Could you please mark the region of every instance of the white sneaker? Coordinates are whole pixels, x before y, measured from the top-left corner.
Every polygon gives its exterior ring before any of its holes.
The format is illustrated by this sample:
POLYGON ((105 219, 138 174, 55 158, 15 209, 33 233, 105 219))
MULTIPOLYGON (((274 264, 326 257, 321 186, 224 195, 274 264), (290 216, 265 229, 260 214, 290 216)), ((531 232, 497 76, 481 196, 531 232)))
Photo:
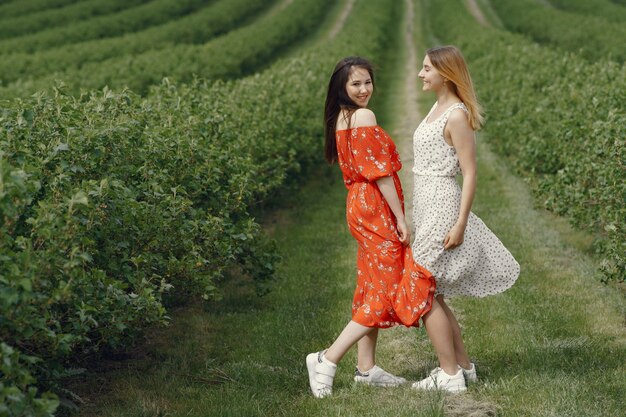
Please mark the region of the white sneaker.
POLYGON ((460 368, 462 369, 467 382, 477 382, 477 375, 474 362, 469 364, 471 364, 471 368, 470 369, 460 368))
POLYGON ((408 381, 404 378, 396 376, 385 371, 376 365, 367 372, 362 372, 356 367, 354 381, 358 383, 362 383, 375 386, 388 387, 395 387, 407 382, 408 381))
POLYGON ((306 356, 306 363, 308 371, 311 391, 316 398, 322 398, 331 395, 333 382, 337 366, 324 358, 323 355, 325 351, 319 351, 321 352, 312 353, 306 356))
POLYGON ((464 392, 466 389, 465 378, 462 369, 459 368, 457 373, 454 375, 450 375, 440 368, 435 368, 427 378, 412 384, 412 388, 416 389, 433 390, 442 390, 453 393, 464 392))

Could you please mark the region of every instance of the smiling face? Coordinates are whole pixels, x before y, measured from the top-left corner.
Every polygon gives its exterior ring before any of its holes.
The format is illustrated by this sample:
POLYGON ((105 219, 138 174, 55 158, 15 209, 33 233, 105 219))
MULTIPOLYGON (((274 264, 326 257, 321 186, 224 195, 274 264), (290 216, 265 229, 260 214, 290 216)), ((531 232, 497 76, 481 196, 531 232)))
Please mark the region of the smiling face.
POLYGON ((426 55, 423 61, 423 66, 418 76, 423 82, 423 91, 436 91, 443 87, 444 83, 444 79, 443 77, 432 64, 432 63, 428 55, 426 55))
POLYGON ((353 67, 350 72, 345 88, 348 96, 356 105, 363 108, 367 107, 369 101, 373 92, 373 81, 367 69, 360 67, 353 67))

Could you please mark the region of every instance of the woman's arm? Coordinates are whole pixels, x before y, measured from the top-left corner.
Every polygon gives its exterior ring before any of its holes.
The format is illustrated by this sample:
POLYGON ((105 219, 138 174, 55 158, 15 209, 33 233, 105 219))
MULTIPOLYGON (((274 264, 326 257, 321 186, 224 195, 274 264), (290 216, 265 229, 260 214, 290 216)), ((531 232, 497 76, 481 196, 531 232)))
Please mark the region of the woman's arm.
POLYGON ((463 243, 464 232, 466 227, 474 197, 477 182, 476 163, 475 133, 469 124, 466 114, 461 110, 453 110, 449 117, 446 127, 446 133, 450 138, 454 147, 455 147, 463 177, 461 201, 458 218, 456 223, 448 233, 444 240, 444 249, 452 249, 463 243))
POLYGON ((399 235, 399 239, 403 244, 408 245, 410 242, 410 233, 406 224, 405 216, 392 177, 388 176, 377 179, 376 183, 383 196, 391 209, 397 220, 397 230, 399 235))
MULTIPOLYGON (((375 181, 381 193, 387 202, 396 218, 397 222, 396 226, 400 241, 407 246, 410 242, 410 233, 407 226, 403 210, 392 177, 388 176, 386 177, 382 177, 375 181)), ((354 115, 354 123, 352 127, 374 126, 377 124, 375 116, 371 110, 364 108, 357 110, 354 115)))

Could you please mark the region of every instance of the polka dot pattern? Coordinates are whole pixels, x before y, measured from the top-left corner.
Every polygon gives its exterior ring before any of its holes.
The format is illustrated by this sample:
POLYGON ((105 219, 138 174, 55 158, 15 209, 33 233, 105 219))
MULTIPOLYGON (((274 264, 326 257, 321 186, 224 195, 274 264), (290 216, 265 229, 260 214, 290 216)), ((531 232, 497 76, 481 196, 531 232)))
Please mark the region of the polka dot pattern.
POLYGON ((457 221, 461 199, 461 190, 455 177, 461 171, 455 149, 444 141, 443 131, 450 113, 457 108, 467 112, 466 106, 460 102, 449 107, 440 117, 428 123, 426 121, 436 108, 436 104, 415 131, 413 139, 414 153, 414 176, 413 221, 415 229, 412 251, 416 261, 431 271, 437 282, 437 295, 448 297, 461 296, 484 297, 502 292, 511 287, 519 276, 520 266, 511 254, 489 228, 474 214, 470 213, 462 244, 453 250, 444 250, 444 240, 447 233, 457 221))

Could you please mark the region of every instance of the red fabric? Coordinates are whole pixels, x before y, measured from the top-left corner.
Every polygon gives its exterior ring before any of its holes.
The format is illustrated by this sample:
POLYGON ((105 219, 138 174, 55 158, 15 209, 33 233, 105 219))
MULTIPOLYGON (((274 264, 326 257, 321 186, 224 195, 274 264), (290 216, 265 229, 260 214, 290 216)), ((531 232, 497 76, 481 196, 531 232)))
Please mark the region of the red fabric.
POLYGON ((336 131, 336 137, 339 163, 348 192, 347 203, 347 220, 350 231, 358 243, 357 268, 357 283, 352 306, 352 319, 363 326, 385 328, 400 324, 407 326, 419 326, 419 319, 430 310, 436 286, 435 281, 429 271, 414 262, 410 248, 400 242, 396 229, 396 219, 375 181, 386 176, 392 176, 402 206, 404 201, 401 185, 397 173, 402 167, 395 145, 387 133, 380 126, 370 126, 336 131))

